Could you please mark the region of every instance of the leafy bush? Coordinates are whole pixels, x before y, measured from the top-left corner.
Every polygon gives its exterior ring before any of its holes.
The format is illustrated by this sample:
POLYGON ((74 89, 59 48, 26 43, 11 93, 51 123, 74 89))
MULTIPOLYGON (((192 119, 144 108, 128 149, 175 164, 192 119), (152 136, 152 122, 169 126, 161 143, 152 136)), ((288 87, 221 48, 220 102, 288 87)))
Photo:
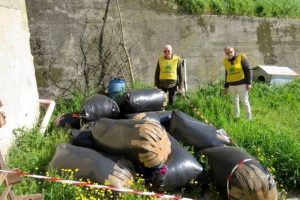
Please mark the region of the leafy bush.
POLYGON ((190 1, 182 0, 177 0, 177 3, 185 8, 187 12, 192 13, 199 14, 203 14, 207 11, 208 7, 207 2, 206 0, 188 0, 190 1))

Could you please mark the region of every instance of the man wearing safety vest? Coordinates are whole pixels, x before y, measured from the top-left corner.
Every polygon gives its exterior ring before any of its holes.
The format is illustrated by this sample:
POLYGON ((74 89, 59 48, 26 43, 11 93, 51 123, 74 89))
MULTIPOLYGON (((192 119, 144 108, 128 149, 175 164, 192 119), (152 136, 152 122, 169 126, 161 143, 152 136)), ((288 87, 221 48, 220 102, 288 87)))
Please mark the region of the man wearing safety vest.
POLYGON ((232 98, 234 105, 235 118, 239 118, 240 114, 239 99, 243 103, 245 107, 246 114, 247 120, 252 118, 248 92, 251 90, 252 86, 251 87, 252 79, 252 74, 249 63, 244 54, 237 54, 233 47, 225 47, 224 50, 226 56, 223 61, 225 69, 225 74, 224 95, 227 95, 228 90, 232 94, 232 98))
POLYGON ((159 58, 156 68, 155 75, 155 87, 162 89, 164 92, 168 92, 169 100, 169 105, 173 105, 174 100, 177 88, 181 93, 183 90, 183 74, 181 64, 180 57, 173 54, 171 45, 165 45, 163 53, 164 55, 159 58))

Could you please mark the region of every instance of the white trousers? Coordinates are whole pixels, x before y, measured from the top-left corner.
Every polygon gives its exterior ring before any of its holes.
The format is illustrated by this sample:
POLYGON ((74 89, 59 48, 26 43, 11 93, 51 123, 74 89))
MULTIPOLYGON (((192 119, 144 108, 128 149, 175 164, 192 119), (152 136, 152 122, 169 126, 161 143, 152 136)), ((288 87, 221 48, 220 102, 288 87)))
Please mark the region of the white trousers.
POLYGON ((232 99, 234 106, 234 114, 236 118, 239 118, 240 116, 240 109, 239 102, 240 100, 245 107, 246 115, 247 119, 251 119, 252 118, 251 109, 248 92, 246 88, 246 85, 244 84, 245 85, 229 86, 229 91, 232 97, 232 99))

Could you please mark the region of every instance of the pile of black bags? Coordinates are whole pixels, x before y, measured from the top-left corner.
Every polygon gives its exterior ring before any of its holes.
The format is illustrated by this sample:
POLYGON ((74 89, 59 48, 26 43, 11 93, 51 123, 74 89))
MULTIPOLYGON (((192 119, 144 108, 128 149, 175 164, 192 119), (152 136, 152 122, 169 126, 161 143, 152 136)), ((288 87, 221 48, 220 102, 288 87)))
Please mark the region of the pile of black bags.
POLYGON ((230 139, 225 131, 204 123, 180 111, 163 111, 165 104, 165 94, 158 88, 125 92, 118 104, 112 99, 104 95, 97 94, 86 99, 79 112, 69 113, 59 117, 55 122, 57 127, 70 127, 70 144, 63 144, 57 147, 56 152, 51 161, 51 166, 57 169, 67 168, 72 169, 79 169, 76 178, 89 179, 102 184, 106 181, 116 187, 130 187, 129 182, 134 182, 135 172, 143 173, 146 180, 151 185, 150 190, 161 192, 167 191, 172 192, 177 191, 194 180, 205 183, 207 178, 212 179, 223 195, 225 199, 277 199, 277 191, 275 182, 271 174, 253 157, 246 152, 236 147, 231 146, 230 139), (205 155, 209 166, 209 170, 204 169, 195 156, 186 150, 185 146, 192 146, 198 154, 205 155))

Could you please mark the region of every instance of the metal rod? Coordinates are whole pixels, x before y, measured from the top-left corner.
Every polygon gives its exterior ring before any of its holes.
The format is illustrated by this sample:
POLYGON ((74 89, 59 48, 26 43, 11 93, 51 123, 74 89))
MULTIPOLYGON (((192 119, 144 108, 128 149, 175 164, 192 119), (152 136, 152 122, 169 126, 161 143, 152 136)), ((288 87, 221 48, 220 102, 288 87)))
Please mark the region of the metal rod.
POLYGON ((187 64, 186 66, 186 60, 183 60, 184 75, 184 88, 186 93, 187 91, 187 72, 186 68, 187 64))

